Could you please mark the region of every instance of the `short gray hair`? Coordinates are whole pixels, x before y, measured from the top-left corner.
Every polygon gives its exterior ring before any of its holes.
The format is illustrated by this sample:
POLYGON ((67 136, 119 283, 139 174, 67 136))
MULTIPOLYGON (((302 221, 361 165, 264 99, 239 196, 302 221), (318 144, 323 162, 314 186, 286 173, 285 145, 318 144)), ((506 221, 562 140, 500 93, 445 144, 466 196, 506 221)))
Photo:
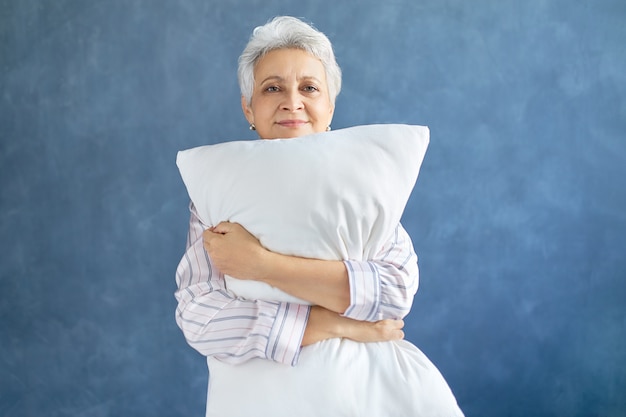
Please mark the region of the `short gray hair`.
POLYGON ((333 104, 341 89, 341 70, 336 61, 331 42, 327 36, 310 25, 297 18, 288 16, 277 16, 264 25, 255 28, 246 47, 239 58, 238 65, 238 77, 241 93, 250 105, 254 87, 254 69, 257 62, 266 54, 274 50, 291 48, 304 50, 321 61, 325 69, 330 99, 333 104))

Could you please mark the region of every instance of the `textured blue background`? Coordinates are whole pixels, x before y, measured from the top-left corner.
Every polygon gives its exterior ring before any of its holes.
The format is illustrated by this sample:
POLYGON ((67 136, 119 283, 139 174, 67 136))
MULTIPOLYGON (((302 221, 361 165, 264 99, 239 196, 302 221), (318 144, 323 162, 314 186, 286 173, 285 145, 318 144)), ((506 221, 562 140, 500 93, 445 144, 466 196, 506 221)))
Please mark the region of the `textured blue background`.
POLYGON ((407 324, 407 336, 441 368, 468 416, 626 416, 626 2, 618 0, 577 1, 407 0, 344 2, 317 0, 294 6, 292 1, 116 0, 0 0, 0 416, 203 416, 207 374, 203 358, 186 345, 174 321, 174 270, 184 248, 188 217, 186 193, 175 166, 176 150, 225 140, 253 138, 241 113, 235 75, 237 58, 253 27, 280 13, 304 17, 330 36, 344 72, 344 88, 338 100, 334 128, 371 123, 429 124, 433 139, 403 222, 413 238, 420 260, 423 281, 407 324))

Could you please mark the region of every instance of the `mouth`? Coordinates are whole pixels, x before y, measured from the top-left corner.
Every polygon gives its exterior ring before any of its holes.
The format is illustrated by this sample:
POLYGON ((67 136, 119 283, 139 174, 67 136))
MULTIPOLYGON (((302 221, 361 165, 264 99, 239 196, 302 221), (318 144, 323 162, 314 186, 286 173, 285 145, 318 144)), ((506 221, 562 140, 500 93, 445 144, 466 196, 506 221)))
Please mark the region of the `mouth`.
POLYGON ((277 122, 277 124, 283 127, 290 128, 297 128, 302 126, 306 124, 307 122, 303 120, 295 119, 292 119, 288 120, 284 120, 277 122))

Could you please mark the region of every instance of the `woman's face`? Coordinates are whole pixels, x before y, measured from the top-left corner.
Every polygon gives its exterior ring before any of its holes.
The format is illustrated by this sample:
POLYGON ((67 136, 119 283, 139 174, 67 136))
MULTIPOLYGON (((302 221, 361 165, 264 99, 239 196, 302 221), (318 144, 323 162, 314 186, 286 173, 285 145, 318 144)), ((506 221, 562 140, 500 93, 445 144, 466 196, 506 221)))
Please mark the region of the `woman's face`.
POLYGON ((254 125, 261 139, 291 138, 313 133, 326 131, 330 125, 334 111, 334 107, 329 96, 325 70, 321 61, 304 51, 297 49, 278 49, 268 53, 257 62, 254 72, 255 81, 250 106, 242 96, 242 107, 248 122, 254 125))

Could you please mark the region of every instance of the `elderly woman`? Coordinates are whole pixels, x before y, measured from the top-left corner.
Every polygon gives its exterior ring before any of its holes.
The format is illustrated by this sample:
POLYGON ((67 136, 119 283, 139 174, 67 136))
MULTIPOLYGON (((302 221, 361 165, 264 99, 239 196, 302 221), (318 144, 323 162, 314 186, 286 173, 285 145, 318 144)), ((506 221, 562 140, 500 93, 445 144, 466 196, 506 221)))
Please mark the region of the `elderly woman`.
MULTIPOLYGON (((382 247, 376 257, 367 261, 330 261, 289 256, 269 251, 241 225, 234 223, 202 224, 192 203, 187 249, 177 269, 177 322, 189 344, 202 354, 232 364, 243 364, 253 359, 262 359, 296 367, 302 347, 328 339, 345 338, 358 342, 380 342, 404 339, 402 318, 409 312, 418 284, 417 258, 408 235, 399 223, 391 240, 382 247), (311 304, 279 303, 239 298, 226 290, 224 274, 242 279, 264 282, 311 304)), ((293 138, 329 130, 335 108, 335 100, 341 88, 341 71, 336 62, 330 42, 325 35, 296 18, 278 17, 255 30, 239 61, 239 78, 242 109, 251 129, 256 131, 261 139, 293 138)), ((258 410, 258 415, 265 415, 263 410, 258 410)))

